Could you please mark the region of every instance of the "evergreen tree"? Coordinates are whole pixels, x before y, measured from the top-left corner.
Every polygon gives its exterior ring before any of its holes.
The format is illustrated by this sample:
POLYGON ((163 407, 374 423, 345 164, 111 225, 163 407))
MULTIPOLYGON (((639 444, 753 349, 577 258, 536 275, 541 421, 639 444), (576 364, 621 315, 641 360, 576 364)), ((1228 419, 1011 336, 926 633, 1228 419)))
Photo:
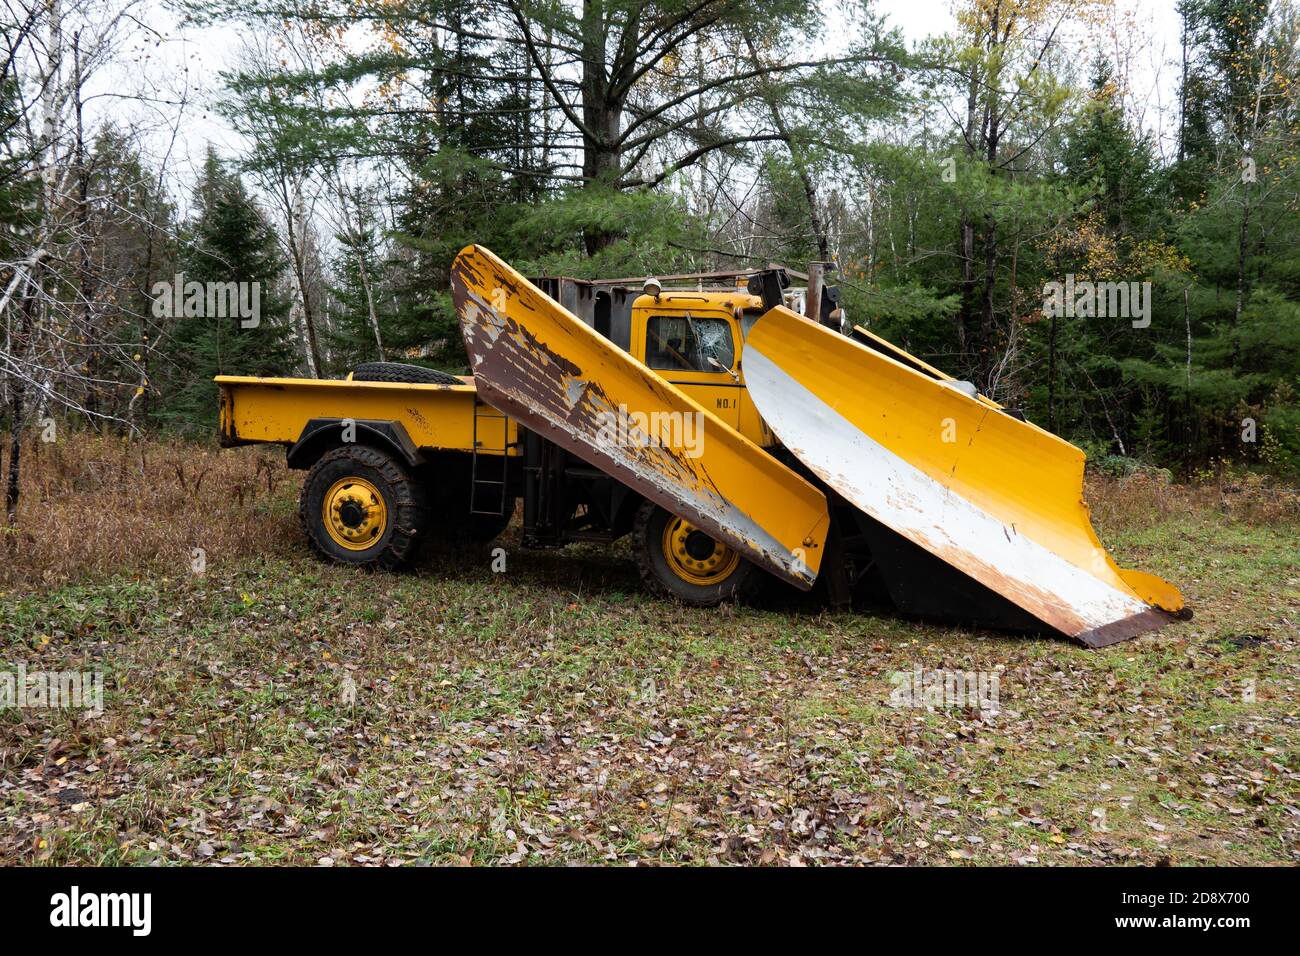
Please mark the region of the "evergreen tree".
MULTIPOLYGON (((378 242, 372 229, 366 229, 358 236, 339 236, 339 249, 333 264, 334 283, 330 286, 332 319, 328 335, 329 352, 332 361, 328 371, 332 374, 344 375, 360 362, 377 361, 381 358, 371 317, 372 307, 382 332, 393 327, 393 301, 382 284, 383 271, 378 242)), ((386 347, 392 344, 384 339, 386 347)))
POLYGON ((89 193, 115 214, 101 221, 92 259, 96 267, 83 281, 98 275, 121 290, 112 297, 114 308, 99 308, 102 336, 91 343, 84 366, 90 380, 99 383, 121 382, 127 387, 101 383, 88 391, 85 407, 137 423, 150 417, 155 392, 147 386, 155 368, 166 367, 168 344, 162 338, 170 320, 154 316, 152 289, 156 281, 170 280, 179 269, 176 212, 159 170, 145 162, 134 142, 114 129, 105 129, 95 140, 89 193))
POLYGON ((1300 465, 1300 418, 1294 390, 1300 378, 1300 205, 1300 138, 1296 124, 1297 18, 1293 8, 1278 6, 1274 17, 1267 3, 1239 0, 1187 0, 1181 8, 1191 27, 1191 57, 1201 96, 1185 96, 1184 159, 1170 173, 1176 186, 1186 185, 1186 163, 1196 160, 1197 190, 1171 231, 1195 280, 1185 295, 1164 303, 1167 330, 1150 353, 1121 358, 1126 376, 1152 394, 1165 413, 1165 431, 1177 440, 1173 449, 1180 461, 1193 462, 1216 456, 1259 461, 1284 469, 1300 465))
MULTIPOLYGON (((182 292, 183 315, 171 315, 170 363, 161 377, 162 400, 156 417, 169 424, 210 427, 215 414, 217 393, 212 377, 221 374, 273 376, 291 373, 295 362, 288 342, 287 305, 278 293, 284 266, 273 231, 249 196, 239 177, 226 169, 213 151, 209 151, 195 194, 195 215, 188 229, 181 259, 185 288, 182 292), (206 289, 209 284, 247 283, 245 295, 252 295, 252 284, 257 283, 258 306, 256 326, 246 327, 247 317, 219 317, 188 306, 192 282, 206 289)), ((168 311, 166 303, 155 307, 155 314, 168 311)), ((165 297, 172 290, 159 289, 165 297)))
POLYGON ((1064 156, 1064 171, 1068 179, 1087 185, 1093 207, 1100 213, 1107 228, 1121 234, 1148 234, 1159 230, 1164 209, 1149 136, 1136 136, 1126 121, 1120 107, 1111 64, 1102 57, 1093 63, 1089 95, 1082 113, 1067 135, 1064 156))

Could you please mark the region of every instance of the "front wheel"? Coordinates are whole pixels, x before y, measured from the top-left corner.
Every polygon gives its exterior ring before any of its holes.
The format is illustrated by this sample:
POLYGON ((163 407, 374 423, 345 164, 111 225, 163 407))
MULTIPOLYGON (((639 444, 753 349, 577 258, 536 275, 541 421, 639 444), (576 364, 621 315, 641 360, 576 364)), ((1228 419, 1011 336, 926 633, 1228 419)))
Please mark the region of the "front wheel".
POLYGON ((415 556, 427 523, 428 512, 424 490, 392 456, 363 445, 346 445, 326 453, 311 469, 305 481, 300 499, 299 518, 311 547, 319 556, 342 563, 397 569, 415 556))
POLYGON ((667 597, 673 597, 693 606, 712 606, 749 596, 760 577, 758 570, 737 551, 714 539, 688 522, 647 501, 640 508, 634 526, 635 551, 641 578, 650 592, 667 597))

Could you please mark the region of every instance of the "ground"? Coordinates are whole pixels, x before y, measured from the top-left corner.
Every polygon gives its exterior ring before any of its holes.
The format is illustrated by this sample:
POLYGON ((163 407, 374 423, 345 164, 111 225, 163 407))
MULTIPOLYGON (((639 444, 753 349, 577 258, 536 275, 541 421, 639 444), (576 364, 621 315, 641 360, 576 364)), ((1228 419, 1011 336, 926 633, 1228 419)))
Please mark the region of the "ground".
POLYGON ((0 862, 106 864, 696 863, 1281 864, 1300 862, 1300 656, 1300 510, 1293 490, 1223 477, 1180 489, 1147 475, 1089 484, 1101 536, 1121 561, 1178 582, 1197 614, 1194 620, 1097 652, 1073 644, 921 625, 886 613, 828 613, 806 604, 695 610, 643 596, 627 553, 584 547, 558 554, 526 552, 506 533, 504 573, 494 572, 492 551, 437 549, 414 574, 370 574, 322 564, 308 555, 292 518, 298 480, 274 453, 78 439, 43 450, 32 460, 19 529, 0 541, 0 670, 103 670, 104 713, 0 710, 0 862), (892 675, 919 667, 998 675, 999 709, 891 707, 892 675))

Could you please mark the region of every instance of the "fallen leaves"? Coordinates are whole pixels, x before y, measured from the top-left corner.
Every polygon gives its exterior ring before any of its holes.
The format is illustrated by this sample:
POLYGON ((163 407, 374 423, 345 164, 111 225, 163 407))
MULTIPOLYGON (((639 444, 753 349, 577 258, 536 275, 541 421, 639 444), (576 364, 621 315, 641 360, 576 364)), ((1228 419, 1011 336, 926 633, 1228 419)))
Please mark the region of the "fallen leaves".
MULTIPOLYGON (((210 564, 204 577, 91 586, 27 595, 0 605, 0 640, 55 666, 94 658, 110 666, 105 714, 94 721, 56 712, 0 713, 0 862, 360 865, 715 862, 757 865, 1300 862, 1300 811, 1296 805, 1296 628, 1261 602, 1216 611, 1246 616, 1228 628, 1180 626, 1112 651, 1086 652, 1064 642, 991 636, 922 626, 888 616, 745 608, 717 614, 644 599, 629 565, 579 548, 569 556, 512 554, 510 578, 465 568, 461 554, 415 576, 366 576, 296 558, 210 564), (889 708, 889 673, 916 666, 998 672, 1002 691, 999 711, 889 708), (1267 636, 1267 641, 1225 642, 1218 634, 1267 636), (1257 703, 1241 700, 1245 679, 1255 680, 1257 703)), ((1194 562, 1204 541, 1180 546, 1179 560, 1194 562)))

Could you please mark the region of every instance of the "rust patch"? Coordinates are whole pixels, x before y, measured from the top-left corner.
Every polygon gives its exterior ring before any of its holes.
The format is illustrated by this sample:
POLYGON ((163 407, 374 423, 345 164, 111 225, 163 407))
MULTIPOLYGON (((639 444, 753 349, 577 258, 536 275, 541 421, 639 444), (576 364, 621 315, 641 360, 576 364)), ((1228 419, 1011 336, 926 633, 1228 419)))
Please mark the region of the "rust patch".
POLYGON ((415 422, 417 422, 421 429, 427 432, 431 430, 429 423, 425 417, 414 407, 408 406, 405 410, 415 422))
POLYGON ((1152 608, 1126 618, 1080 633, 1072 635, 1073 639, 1090 648, 1101 648, 1125 641, 1162 627, 1174 621, 1189 618, 1152 608))

